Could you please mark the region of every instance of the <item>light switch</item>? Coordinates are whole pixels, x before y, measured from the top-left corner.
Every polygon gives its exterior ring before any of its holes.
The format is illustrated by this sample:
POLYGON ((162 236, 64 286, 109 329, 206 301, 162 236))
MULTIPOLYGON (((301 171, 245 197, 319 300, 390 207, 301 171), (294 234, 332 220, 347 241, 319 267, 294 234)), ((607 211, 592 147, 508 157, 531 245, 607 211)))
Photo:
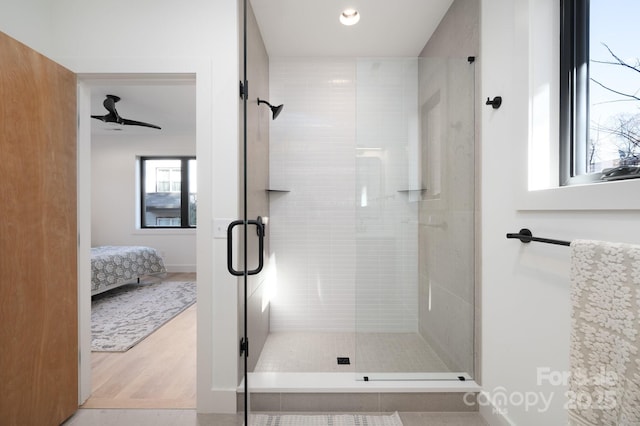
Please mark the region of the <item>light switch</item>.
POLYGON ((218 239, 227 239, 227 230, 230 223, 235 219, 229 219, 217 218, 219 219, 214 219, 213 224, 214 228, 213 233, 213 238, 218 239))

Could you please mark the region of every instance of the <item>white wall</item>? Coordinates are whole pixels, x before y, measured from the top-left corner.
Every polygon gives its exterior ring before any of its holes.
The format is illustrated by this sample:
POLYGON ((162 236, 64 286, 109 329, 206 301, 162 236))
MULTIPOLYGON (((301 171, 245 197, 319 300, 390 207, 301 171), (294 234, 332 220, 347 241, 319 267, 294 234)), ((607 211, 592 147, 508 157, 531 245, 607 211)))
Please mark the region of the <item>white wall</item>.
MULTIPOLYGON (((236 1, 215 2, 200 0, 178 3, 166 0, 144 0, 133 3, 123 0, 117 0, 106 4, 79 0, 37 1, 3 1, 0 29, 10 28, 15 34, 63 65, 84 77, 97 74, 196 74, 196 154, 198 159, 199 223, 197 234, 198 292, 198 410, 202 412, 235 412, 237 379, 237 282, 226 270, 226 239, 213 239, 213 218, 237 219, 238 215, 238 109, 238 6, 236 1)), ((86 158, 87 130, 81 119, 80 127, 85 138, 80 140, 79 152, 86 158)), ((91 178, 80 163, 80 194, 89 192, 82 186, 91 178)), ((88 308, 81 307, 80 328, 88 326, 88 308)), ((80 106, 88 118, 87 91, 81 93, 80 106)), ((89 211, 82 203, 91 202, 81 198, 79 211, 89 211)), ((90 300, 86 297, 80 302, 88 304, 90 300)), ((88 253, 83 247, 82 238, 80 251, 88 253)))
MULTIPOLYGON (((482 0, 481 49, 482 96, 477 107, 482 124, 481 173, 482 197, 482 386, 492 396, 501 388, 509 392, 539 392, 553 396, 551 406, 543 412, 543 406, 526 407, 520 404, 510 404, 503 415, 519 425, 566 424, 566 414, 562 406, 565 386, 537 385, 536 371, 540 366, 564 372, 568 367, 569 312, 568 291, 568 248, 535 244, 525 245, 503 237, 525 226, 542 236, 566 239, 587 238, 640 243, 638 203, 638 182, 615 182, 593 187, 527 192, 527 155, 530 135, 530 101, 534 98, 529 71, 545 64, 529 57, 530 42, 554 27, 547 24, 529 32, 530 6, 543 0, 482 0), (505 99, 499 111, 483 105, 484 98, 498 95, 505 99)), ((188 6, 167 1, 111 2, 107 8, 92 2, 66 0, 58 2, 52 20, 56 25, 56 37, 51 40, 58 55, 66 58, 62 63, 79 72, 178 69, 186 56, 201 57, 208 72, 198 74, 198 114, 200 121, 210 118, 207 126, 198 128, 198 160, 208 159, 215 167, 199 170, 199 177, 208 182, 226 182, 205 193, 199 207, 209 217, 237 217, 237 190, 225 176, 237 176, 237 153, 234 147, 237 140, 237 44, 228 42, 237 38, 237 7, 235 2, 192 1, 188 6), (138 60, 156 56, 156 60, 138 60)), ((213 336, 216 352, 210 339, 199 351, 198 359, 212 360, 199 374, 198 407, 202 411, 235 409, 236 361, 236 281, 227 276, 224 261, 225 240, 210 241, 211 224, 203 221, 199 230, 210 234, 198 239, 198 264, 211 264, 209 271, 199 268, 199 307, 212 306, 212 311, 199 313, 199 342, 213 336)), ((40 23, 50 11, 29 11, 22 1, 13 1, 14 13, 8 13, 3 2, 0 29, 15 28, 22 13, 40 23)), ((555 133, 552 97, 539 107, 547 114, 551 138, 555 133)), ((24 37, 36 36, 33 45, 45 44, 44 24, 20 28, 38 28, 24 37)), ((548 46, 540 51, 553 55, 554 49, 548 46)), ((482 406, 482 411, 491 417, 491 408, 482 406)), ((34 3, 46 8, 49 2, 34 3)))
MULTIPOLYGON (((640 182, 620 182, 570 188, 554 188, 554 179, 530 179, 542 170, 549 174, 557 170, 557 45, 557 0, 483 0, 481 10, 481 55, 482 95, 478 106, 482 121, 481 175, 482 195, 482 364, 482 387, 489 397, 507 396, 512 401, 502 408, 502 418, 518 425, 559 425, 568 423, 564 407, 566 387, 538 377, 539 368, 561 373, 568 370, 569 336, 569 248, 534 243, 526 245, 516 240, 506 240, 505 234, 527 226, 535 235, 566 240, 578 238, 640 243, 638 197, 632 196, 640 191, 640 182), (481 101, 498 95, 503 97, 502 107, 496 111, 481 101), (526 406, 518 397, 528 395, 536 403, 526 406), (543 397, 551 401, 548 407, 541 401, 543 397), (538 191, 528 191, 534 183, 538 191), (530 162, 531 152, 538 156, 530 162)), ((481 410, 489 417, 493 416, 491 408, 483 404, 481 410)))
POLYGON ((51 35, 53 24, 51 17, 53 6, 51 0, 23 0, 19 1, 11 0, 0 0, 0 31, 5 33, 44 55, 50 56, 53 43, 51 35))
POLYGON ((159 155, 163 156, 176 155, 195 155, 195 134, 182 136, 166 137, 148 135, 142 136, 127 136, 120 133, 114 136, 92 136, 91 182, 92 186, 91 226, 92 246, 105 245, 143 245, 152 247, 159 251, 164 259, 168 272, 196 272, 196 230, 140 229, 138 224, 139 210, 139 196, 137 160, 139 156, 159 155))
POLYGON ((409 180, 410 158, 409 146, 417 147, 417 60, 368 60, 320 58, 270 58, 270 96, 272 102, 285 105, 283 112, 271 125, 270 142, 270 182, 272 189, 289 189, 290 193, 271 193, 270 201, 271 251, 277 266, 277 282, 271 308, 271 330, 353 331, 357 325, 359 331, 417 331, 417 204, 408 202, 408 195, 397 192, 418 184, 409 180), (362 208, 361 189, 368 185, 367 206, 362 208), (377 167, 365 167, 368 160, 374 161, 377 167))
POLYGON ((165 0, 141 0, 133 3, 122 0, 117 0, 104 4, 79 0, 56 0, 51 12, 53 25, 53 48, 56 56, 103 58, 107 57, 128 58, 164 58, 194 56, 213 56, 212 46, 217 30, 212 20, 216 9, 211 3, 203 0, 192 0, 186 3, 177 3, 165 0))

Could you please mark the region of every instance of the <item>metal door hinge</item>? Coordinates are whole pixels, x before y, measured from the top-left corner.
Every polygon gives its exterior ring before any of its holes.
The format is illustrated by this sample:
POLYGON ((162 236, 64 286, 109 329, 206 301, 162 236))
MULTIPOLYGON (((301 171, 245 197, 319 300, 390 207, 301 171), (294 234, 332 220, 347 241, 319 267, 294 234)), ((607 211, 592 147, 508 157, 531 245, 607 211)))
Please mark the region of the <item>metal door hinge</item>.
POLYGON ((248 357, 249 355, 249 346, 248 337, 247 339, 243 338, 241 338, 240 343, 240 356, 246 355, 244 356, 248 357))
POLYGON ((240 82, 239 88, 240 94, 240 98, 245 100, 248 99, 248 81, 245 81, 244 84, 241 80, 240 82))

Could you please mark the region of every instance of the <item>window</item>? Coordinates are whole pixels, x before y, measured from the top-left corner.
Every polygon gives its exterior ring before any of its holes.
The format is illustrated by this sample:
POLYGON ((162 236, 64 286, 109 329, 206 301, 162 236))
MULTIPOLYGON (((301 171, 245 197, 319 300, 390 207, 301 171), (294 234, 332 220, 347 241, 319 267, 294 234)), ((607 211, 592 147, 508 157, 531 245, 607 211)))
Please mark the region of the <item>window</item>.
POLYGON ((197 195, 196 184, 196 174, 197 170, 196 159, 192 157, 140 157, 141 213, 141 228, 192 228, 196 226, 197 195))
POLYGON ((181 167, 157 167, 156 170, 156 192, 180 192, 181 188, 181 167))
POLYGON ((560 99, 561 185, 632 178, 640 177, 640 59, 640 48, 637 43, 640 33, 637 21, 640 16, 640 3, 636 0, 561 0, 560 99))

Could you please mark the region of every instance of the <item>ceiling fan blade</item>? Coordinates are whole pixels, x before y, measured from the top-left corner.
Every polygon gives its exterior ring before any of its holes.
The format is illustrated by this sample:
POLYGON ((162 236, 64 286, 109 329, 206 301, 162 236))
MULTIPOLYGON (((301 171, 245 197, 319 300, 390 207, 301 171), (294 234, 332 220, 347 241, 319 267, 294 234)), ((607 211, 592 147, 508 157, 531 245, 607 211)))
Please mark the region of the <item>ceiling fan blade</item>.
POLYGON ((91 117, 102 121, 108 123, 117 123, 123 125, 131 125, 140 126, 158 129, 162 129, 159 126, 152 124, 128 119, 122 118, 118 113, 115 107, 115 103, 121 100, 121 98, 115 95, 106 95, 106 99, 103 101, 103 105, 109 113, 103 116, 95 115, 91 115, 91 117))
POLYGON ((102 121, 106 123, 119 123, 120 118, 114 114, 110 113, 106 115, 91 115, 91 118, 94 118, 102 121))
POLYGON ((147 127, 158 129, 162 128, 158 126, 153 124, 143 122, 132 120, 122 118, 120 123, 126 125, 133 125, 147 127))

